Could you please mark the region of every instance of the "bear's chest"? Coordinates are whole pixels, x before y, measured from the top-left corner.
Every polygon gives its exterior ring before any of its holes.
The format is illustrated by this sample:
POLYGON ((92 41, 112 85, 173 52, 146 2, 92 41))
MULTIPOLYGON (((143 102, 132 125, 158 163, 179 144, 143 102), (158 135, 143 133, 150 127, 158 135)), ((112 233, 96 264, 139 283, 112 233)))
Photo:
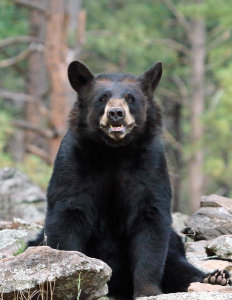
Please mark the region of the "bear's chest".
POLYGON ((117 156, 113 155, 104 158, 100 157, 82 165, 83 168, 79 169, 78 177, 82 181, 78 183, 81 190, 84 186, 85 192, 89 193, 94 205, 97 222, 96 227, 96 232, 103 234, 109 231, 120 235, 125 232, 129 222, 139 213, 144 211, 146 204, 146 196, 148 188, 149 180, 148 176, 149 172, 146 167, 143 161, 128 159, 124 160, 117 156))
POLYGON ((145 204, 143 197, 145 193, 146 187, 144 182, 139 175, 140 174, 126 171, 122 168, 98 171, 91 181, 94 187, 93 201, 96 203, 97 222, 96 231, 102 235, 117 235, 121 236, 125 234, 129 220, 140 211, 145 204))

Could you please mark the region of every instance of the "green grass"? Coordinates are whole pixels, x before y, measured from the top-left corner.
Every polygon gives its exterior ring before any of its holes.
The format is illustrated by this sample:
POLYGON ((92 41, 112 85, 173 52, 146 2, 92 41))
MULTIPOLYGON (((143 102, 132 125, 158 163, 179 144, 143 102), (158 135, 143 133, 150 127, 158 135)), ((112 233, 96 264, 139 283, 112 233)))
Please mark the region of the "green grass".
POLYGON ((15 253, 12 254, 15 256, 16 256, 22 253, 26 250, 26 244, 24 240, 19 240, 15 243, 17 243, 18 249, 15 253))
POLYGON ((77 296, 77 300, 81 299, 80 298, 81 292, 81 272, 80 272, 78 277, 77 284, 78 293, 77 296))

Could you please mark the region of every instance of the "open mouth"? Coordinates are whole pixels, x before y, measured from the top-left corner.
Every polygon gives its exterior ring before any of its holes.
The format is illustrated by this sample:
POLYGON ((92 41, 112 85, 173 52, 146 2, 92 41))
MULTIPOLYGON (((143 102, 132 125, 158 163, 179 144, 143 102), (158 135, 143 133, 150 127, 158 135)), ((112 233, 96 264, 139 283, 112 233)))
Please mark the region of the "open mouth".
POLYGON ((111 133, 125 133, 126 129, 127 128, 123 125, 117 126, 110 125, 108 129, 108 132, 111 133))
POLYGON ((122 125, 124 124, 119 125, 115 125, 109 124, 105 125, 101 124, 100 127, 100 129, 104 131, 106 134, 115 139, 120 139, 122 138, 132 130, 135 125, 134 122, 133 124, 127 125, 122 125))

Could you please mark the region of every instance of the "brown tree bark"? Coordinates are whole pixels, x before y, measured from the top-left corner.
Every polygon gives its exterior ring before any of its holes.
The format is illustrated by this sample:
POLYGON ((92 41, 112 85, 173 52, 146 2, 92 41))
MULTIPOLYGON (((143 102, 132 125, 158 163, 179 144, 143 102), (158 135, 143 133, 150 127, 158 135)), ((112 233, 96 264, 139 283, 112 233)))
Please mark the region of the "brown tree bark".
MULTIPOLYGON (((203 131, 202 117, 204 110, 205 90, 204 86, 206 58, 206 31, 204 19, 200 16, 193 15, 193 17, 187 18, 182 14, 171 0, 162 0, 168 9, 172 12, 179 24, 183 29, 186 35, 188 43, 190 44, 190 48, 175 41, 166 40, 171 48, 175 49, 182 53, 184 53, 190 62, 190 83, 191 87, 190 108, 190 121, 191 125, 190 134, 190 143, 192 147, 192 153, 189 164, 189 185, 190 207, 192 213, 199 207, 200 201, 203 191, 203 182, 204 178, 202 169, 203 165, 203 153, 202 142, 204 130, 203 131)), ((193 0, 197 6, 197 4, 201 4, 204 0, 193 0)), ((227 37, 226 35, 223 39, 224 41, 227 37)))
MULTIPOLYGON (((192 146, 192 153, 190 161, 189 179, 190 203, 191 212, 193 212, 199 208, 200 201, 203 191, 203 181, 204 179, 202 167, 203 167, 203 153, 202 142, 204 130, 203 129, 202 117, 204 110, 205 91, 204 84, 205 79, 206 39, 206 31, 205 24, 204 20, 200 17, 191 20, 191 26, 192 30, 190 35, 191 49, 190 62, 191 60, 191 71, 192 75, 191 82, 191 89, 192 91, 190 107, 191 119, 191 125, 190 142, 192 146)), ((202 2, 199 0, 194 0, 198 3, 202 2)))
POLYGON ((69 109, 69 104, 68 93, 69 89, 67 77, 67 66, 66 62, 67 48, 67 24, 68 18, 65 9, 65 0, 54 0, 49 2, 49 12, 47 22, 47 27, 45 41, 45 57, 49 75, 50 81, 50 124, 52 128, 57 134, 49 141, 49 151, 50 161, 53 162, 62 138, 66 129, 66 122, 69 109))
MULTIPOLYGON (((62 138, 66 130, 67 117, 69 109, 75 99, 75 95, 69 86, 67 78, 67 63, 77 58, 80 54, 82 46, 85 40, 85 11, 80 9, 83 0, 72 0, 68 1, 62 0, 36 0, 32 1, 24 0, 12 0, 18 5, 30 9, 30 26, 31 24, 30 36, 24 36, 8 39, 1 41, 0 46, 2 49, 12 44, 23 42, 31 42, 28 48, 14 57, 1 61, 2 68, 14 65, 18 62, 30 56, 29 61, 29 65, 26 76, 26 85, 27 93, 13 93, 8 91, 2 90, 0 92, 5 98, 17 101, 16 103, 24 103, 26 120, 24 124, 15 121, 16 126, 23 128, 26 132, 26 138, 20 139, 21 145, 25 144, 25 148, 30 152, 39 156, 47 162, 53 163, 55 157, 62 138), (68 51, 68 29, 76 31, 76 42, 73 48, 68 51), (68 27, 68 22, 69 16, 72 21, 68 27)), ((17 154, 17 159, 22 159, 23 154, 19 157, 17 154)), ((16 154, 22 153, 21 149, 16 154)))
MULTIPOLYGON (((175 162, 175 175, 173 179, 173 183, 174 187, 173 192, 173 212, 180 211, 180 207, 181 203, 180 204, 181 196, 181 189, 182 169, 182 151, 177 147, 172 151, 174 152, 175 162)), ((174 105, 173 112, 173 125, 175 134, 175 138, 178 143, 181 144, 181 136, 182 138, 181 130, 182 110, 182 106, 179 102, 174 105)))
MULTIPOLYGON (((44 56, 44 52, 35 52, 29 57, 28 61, 27 80, 26 85, 27 93, 42 101, 44 95, 48 89, 48 81, 44 56)), ((46 26, 46 17, 44 13, 38 10, 30 10, 30 36, 37 38, 43 42, 45 38, 46 26)), ((37 101, 29 101, 26 105, 26 118, 27 122, 34 126, 39 126, 41 122, 40 107, 40 103, 37 101)), ((25 138, 25 147, 28 152, 31 145, 35 145, 38 147, 46 148, 46 141, 40 137, 38 133, 27 130, 25 138)), ((45 8, 47 0, 37 0, 33 2, 36 4, 43 5, 45 8)))

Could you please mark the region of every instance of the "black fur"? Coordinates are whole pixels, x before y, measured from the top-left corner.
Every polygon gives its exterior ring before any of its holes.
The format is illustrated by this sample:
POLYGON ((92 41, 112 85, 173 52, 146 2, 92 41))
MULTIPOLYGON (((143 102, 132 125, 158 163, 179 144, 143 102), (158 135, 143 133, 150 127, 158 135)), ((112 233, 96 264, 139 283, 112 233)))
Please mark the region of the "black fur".
POLYGON ((139 77, 125 74, 103 74, 95 78, 91 73, 81 62, 73 62, 69 68, 69 79, 73 88, 78 92, 78 99, 71 113, 69 129, 62 142, 56 158, 52 177, 47 191, 48 205, 44 233, 39 236, 37 241, 30 242, 29 245, 41 244, 44 234, 46 238, 46 244, 54 248, 69 250, 78 250, 89 256, 103 260, 112 268, 113 274, 109 284, 110 295, 114 296, 118 299, 130 299, 140 296, 149 296, 161 293, 185 291, 192 281, 200 281, 204 275, 187 262, 181 240, 171 229, 171 218, 170 209, 171 191, 163 146, 160 137, 161 119, 160 110, 153 100, 153 93, 160 80, 162 70, 160 62, 139 77), (99 101, 99 97, 106 92, 110 94, 109 98, 122 98, 128 91, 133 94, 135 101, 128 104, 131 113, 135 118, 137 126, 121 141, 114 141, 99 129, 99 120, 103 113, 106 104, 99 101))

